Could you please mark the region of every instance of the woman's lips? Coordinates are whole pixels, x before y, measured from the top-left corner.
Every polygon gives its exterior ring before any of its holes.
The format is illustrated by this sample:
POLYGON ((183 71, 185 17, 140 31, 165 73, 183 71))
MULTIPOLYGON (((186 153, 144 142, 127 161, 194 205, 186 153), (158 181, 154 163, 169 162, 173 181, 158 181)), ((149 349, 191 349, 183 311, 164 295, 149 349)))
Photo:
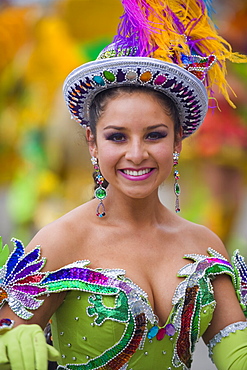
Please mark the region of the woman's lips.
POLYGON ((132 181, 141 181, 146 179, 150 177, 154 169, 155 168, 144 168, 142 169, 137 170, 135 169, 125 169, 119 170, 119 173, 124 177, 132 181))

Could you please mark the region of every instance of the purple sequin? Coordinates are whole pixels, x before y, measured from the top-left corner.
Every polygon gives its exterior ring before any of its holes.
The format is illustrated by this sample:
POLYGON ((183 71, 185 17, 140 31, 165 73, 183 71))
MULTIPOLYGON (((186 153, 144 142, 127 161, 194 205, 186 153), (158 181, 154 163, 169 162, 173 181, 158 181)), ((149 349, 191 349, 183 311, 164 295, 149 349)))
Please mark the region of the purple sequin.
POLYGON ((40 254, 40 250, 39 248, 35 248, 34 250, 29 253, 20 261, 12 272, 13 274, 17 273, 17 272, 22 270, 29 264, 33 262, 38 259, 40 254))
POLYGON ((38 287, 30 285, 14 285, 13 289, 17 291, 19 291, 32 295, 38 295, 42 293, 46 292, 46 288, 44 287, 38 287))
POLYGON ((13 253, 11 254, 11 258, 8 259, 7 264, 7 276, 10 274, 18 263, 20 259, 24 254, 24 248, 22 244, 19 240, 14 240, 14 243, 16 247, 13 253))
POLYGON ((31 275, 32 273, 36 273, 38 271, 43 267, 44 263, 44 262, 42 259, 40 262, 33 264, 27 267, 19 273, 13 276, 12 280, 19 280, 31 275))
POLYGON ((11 293, 12 297, 19 301, 26 307, 33 309, 35 309, 39 308, 42 303, 42 301, 41 300, 37 300, 34 298, 33 298, 28 294, 20 291, 16 291, 13 289, 12 288, 11 293))

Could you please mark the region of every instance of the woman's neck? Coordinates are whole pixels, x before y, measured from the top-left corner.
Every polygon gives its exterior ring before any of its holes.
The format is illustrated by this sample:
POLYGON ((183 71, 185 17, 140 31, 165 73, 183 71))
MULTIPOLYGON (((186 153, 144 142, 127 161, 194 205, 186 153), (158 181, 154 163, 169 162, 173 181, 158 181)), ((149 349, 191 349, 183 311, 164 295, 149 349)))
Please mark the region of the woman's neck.
POLYGON ((138 225, 153 225, 161 222, 161 218, 163 220, 164 216, 164 212, 170 213, 166 208, 161 202, 158 195, 158 191, 151 194, 147 197, 138 199, 139 198, 132 198, 125 195, 110 187, 109 186, 108 195, 104 202, 105 203, 106 211, 110 221, 114 222, 114 221, 126 223, 131 223, 133 226, 138 225))

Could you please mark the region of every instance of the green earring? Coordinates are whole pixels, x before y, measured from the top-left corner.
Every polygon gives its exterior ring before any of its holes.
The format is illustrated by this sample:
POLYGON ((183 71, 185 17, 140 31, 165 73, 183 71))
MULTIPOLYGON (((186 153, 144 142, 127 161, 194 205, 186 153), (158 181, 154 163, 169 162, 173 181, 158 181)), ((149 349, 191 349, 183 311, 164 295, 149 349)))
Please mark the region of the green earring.
POLYGON ((98 186, 95 190, 94 194, 96 198, 100 201, 97 207, 96 211, 96 215, 99 217, 104 217, 106 213, 105 212, 105 207, 103 203, 103 199, 105 199, 107 195, 107 193, 106 189, 102 186, 104 179, 104 178, 101 173, 100 170, 97 159, 96 157, 92 156, 91 159, 91 161, 94 167, 95 173, 96 171, 96 176, 95 178, 98 186))

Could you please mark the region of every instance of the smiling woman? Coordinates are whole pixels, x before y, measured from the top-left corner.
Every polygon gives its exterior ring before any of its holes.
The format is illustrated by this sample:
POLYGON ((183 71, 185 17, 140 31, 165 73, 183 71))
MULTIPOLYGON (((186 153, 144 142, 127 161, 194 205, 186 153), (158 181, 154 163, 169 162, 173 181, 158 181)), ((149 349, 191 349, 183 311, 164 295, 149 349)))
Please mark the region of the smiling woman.
POLYGON ((202 123, 207 110, 208 96, 215 81, 219 81, 223 92, 228 100, 224 75, 225 58, 235 59, 226 43, 216 32, 209 19, 206 5, 200 0, 156 2, 152 0, 138 1, 124 0, 125 11, 114 43, 103 50, 96 61, 86 63, 70 73, 64 84, 65 99, 72 117, 86 128, 86 135, 95 173, 95 198, 73 210, 38 232, 25 250, 21 242, 14 239, 15 248, 0 272, 0 301, 1 307, 0 365, 19 370, 44 370, 47 359, 58 361, 58 369, 70 370, 139 370, 190 369, 196 343, 201 336, 209 347, 209 353, 219 370, 242 370, 247 368, 247 351, 246 330, 247 297, 246 293, 247 267, 243 258, 236 251, 230 264, 225 248, 218 237, 205 227, 187 221, 161 203, 158 193, 159 185, 166 180, 174 168, 176 212, 179 211, 179 174, 176 168, 183 140, 197 130, 202 123), (55 349, 45 343, 42 330, 52 316, 52 336, 55 349))
MULTIPOLYGON (((145 115, 143 110, 145 107, 144 101, 146 97, 149 104, 154 104, 153 110, 157 109, 168 116, 166 120, 173 122, 174 129, 172 129, 172 135, 175 134, 174 139, 174 144, 181 141, 181 128, 178 111, 173 101, 167 96, 158 91, 142 86, 123 86, 110 89, 103 91, 96 96, 91 105, 89 113, 90 121, 90 131, 87 132, 87 138, 91 149, 93 144, 96 144, 97 134, 96 125, 101 116, 104 115, 104 120, 107 121, 105 117, 105 111, 108 107, 110 117, 110 121, 108 121, 106 130, 105 139, 117 142, 121 142, 125 141, 125 131, 127 127, 116 126, 114 120, 122 118, 122 123, 129 123, 132 128, 133 126, 133 122, 127 115, 127 113, 135 112, 143 118, 145 115), (123 111, 116 113, 115 118, 114 118, 108 105, 111 101, 115 101, 115 99, 121 99, 121 96, 123 99, 119 104, 123 111), (122 102, 127 100, 125 99, 129 97, 129 104, 135 105, 134 99, 136 99, 140 105, 139 110, 137 106, 127 108, 126 105, 122 105, 122 102), (111 127, 110 123, 112 120, 114 124, 111 127)), ((160 123, 151 125, 151 122, 156 119, 151 111, 151 115, 150 122, 146 116, 146 119, 148 132, 145 132, 149 141, 160 141, 167 136, 167 126, 160 123)), ((132 173, 138 171, 134 168, 130 174, 130 169, 126 169, 126 171, 122 171, 123 175, 132 175, 133 176, 128 179, 136 181, 145 179, 145 172, 148 174, 152 169, 144 169, 138 170, 144 173, 132 173)), ((105 178, 104 185, 105 189, 108 185, 107 178, 103 172, 105 178)), ((96 187, 96 189, 98 185, 96 176, 94 176, 96 187)), ((138 117, 136 121, 140 121, 138 117)), ((141 133, 144 137, 144 132, 141 133)))
POLYGON ((176 109, 170 99, 148 89, 128 87, 121 87, 98 94, 95 100, 99 97, 98 102, 93 104, 94 118, 97 104, 102 110, 97 109, 97 125, 93 122, 87 130, 87 135, 91 156, 97 157, 102 176, 110 183, 106 205, 109 201, 111 192, 114 192, 114 200, 117 201, 116 189, 122 192, 121 197, 125 194, 135 198, 144 198, 157 191, 159 186, 170 174, 172 168, 174 151, 180 152, 181 146, 181 131, 178 125, 174 134, 175 126, 176 109), (100 94, 104 94, 103 101, 100 94))

